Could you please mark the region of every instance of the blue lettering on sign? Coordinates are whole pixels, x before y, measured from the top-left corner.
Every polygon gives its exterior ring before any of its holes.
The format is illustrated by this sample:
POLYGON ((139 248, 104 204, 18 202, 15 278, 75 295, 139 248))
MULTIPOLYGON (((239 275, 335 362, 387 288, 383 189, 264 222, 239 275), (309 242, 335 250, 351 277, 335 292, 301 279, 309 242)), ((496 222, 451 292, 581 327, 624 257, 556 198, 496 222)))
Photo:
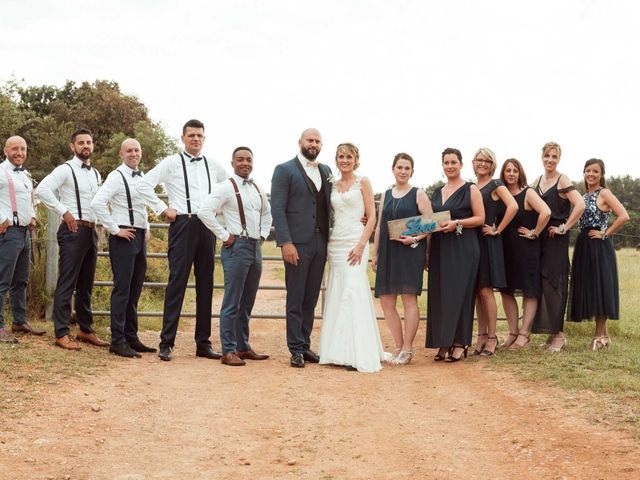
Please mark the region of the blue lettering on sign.
POLYGON ((431 221, 428 223, 422 223, 422 217, 418 217, 407 220, 406 225, 407 230, 403 231, 401 235, 406 236, 416 235, 433 232, 437 227, 437 222, 431 221))

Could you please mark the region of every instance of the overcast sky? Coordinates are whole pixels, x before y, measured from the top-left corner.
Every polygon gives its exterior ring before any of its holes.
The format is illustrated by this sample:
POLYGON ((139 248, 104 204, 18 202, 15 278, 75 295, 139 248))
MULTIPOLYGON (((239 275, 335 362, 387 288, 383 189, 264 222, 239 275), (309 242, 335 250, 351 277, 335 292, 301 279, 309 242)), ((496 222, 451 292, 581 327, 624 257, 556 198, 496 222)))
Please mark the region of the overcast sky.
POLYGON ((321 160, 334 168, 335 145, 350 140, 361 148, 361 173, 370 177, 377 192, 392 184, 391 161, 396 152, 407 151, 417 160, 413 184, 423 187, 441 178, 440 152, 451 145, 463 151, 466 178, 472 176, 470 159, 480 146, 493 148, 500 162, 511 156, 523 161, 530 180, 541 173, 541 146, 552 139, 564 148, 559 170, 579 181, 584 162, 593 156, 604 159, 609 174, 640 176, 640 148, 637 141, 640 107, 639 3, 635 1, 575 0, 525 2, 504 0, 462 1, 398 0, 250 0, 204 1, 146 0, 141 1, 3 0, 0 18, 0 81, 14 76, 29 85, 63 85, 65 81, 116 80, 124 93, 135 95, 148 106, 152 119, 163 123, 170 135, 178 137, 183 123, 190 118, 202 119, 206 126, 205 152, 227 164, 234 146, 249 145, 255 153, 255 177, 268 188, 274 166, 295 156, 300 132, 307 127, 318 127, 325 137, 321 160))

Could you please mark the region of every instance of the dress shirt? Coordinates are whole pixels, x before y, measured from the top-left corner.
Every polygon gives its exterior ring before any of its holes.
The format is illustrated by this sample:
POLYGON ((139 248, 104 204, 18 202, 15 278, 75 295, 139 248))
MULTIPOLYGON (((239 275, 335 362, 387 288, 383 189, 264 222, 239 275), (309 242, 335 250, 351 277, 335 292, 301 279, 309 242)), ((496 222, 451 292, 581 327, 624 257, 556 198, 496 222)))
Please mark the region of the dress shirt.
POLYGON ((4 223, 8 219, 10 225, 13 225, 13 212, 7 173, 12 177, 15 190, 16 202, 16 206, 18 214, 18 221, 20 226, 28 226, 35 215, 32 198, 32 182, 26 170, 22 171, 14 171, 15 166, 7 159, 0 164, 0 223, 4 223))
MULTIPOLYGON (((119 224, 139 228, 148 229, 149 225, 146 207, 147 203, 138 193, 138 187, 143 178, 142 174, 133 176, 134 171, 124 163, 109 174, 91 202, 91 207, 100 222, 109 233, 115 235, 120 231, 119 224), (122 176, 119 172, 122 172, 129 187, 133 211, 134 225, 130 225, 130 219, 126 191, 122 176)), ((163 203, 154 192, 154 202, 148 205, 154 209, 158 208, 162 209, 163 203)))
MULTIPOLYGON (((243 230, 240 218, 238 204, 233 186, 229 180, 216 185, 199 210, 198 217, 221 241, 226 241, 231 234, 239 236, 243 230), (224 218, 226 229, 216 220, 216 212, 219 208, 224 218)), ((265 190, 258 185, 260 196, 254 186, 250 184, 243 184, 244 179, 233 173, 232 177, 236 181, 243 205, 248 236, 254 239, 267 238, 270 232, 272 221, 270 206, 265 190)))
POLYGON ((298 153, 298 158, 302 165, 306 173, 315 185, 318 191, 321 189, 322 180, 318 166, 311 166, 307 165, 308 160, 302 153, 298 153))
MULTIPOLYGON (((158 184, 163 183, 169 198, 169 208, 174 208, 179 215, 188 213, 184 175, 180 154, 175 154, 161 160, 157 165, 146 174, 138 186, 138 192, 149 204, 153 206, 154 189, 158 184)), ((193 157, 183 151, 187 173, 192 214, 197 214, 204 201, 209 194, 205 160, 191 161, 193 157)), ((212 190, 214 185, 228 178, 226 171, 219 162, 212 158, 207 158, 212 190)), ((162 202, 162 206, 154 206, 154 211, 159 214, 168 207, 162 202)))
POLYGON ((95 168, 87 169, 82 167, 83 163, 79 158, 75 157, 64 164, 58 166, 41 181, 36 190, 36 196, 50 209, 62 216, 68 210, 76 220, 81 219, 77 207, 76 192, 73 177, 69 164, 73 169, 77 180, 82 212, 82 220, 86 221, 95 222, 97 217, 91 208, 91 202, 101 183, 101 177, 95 168))

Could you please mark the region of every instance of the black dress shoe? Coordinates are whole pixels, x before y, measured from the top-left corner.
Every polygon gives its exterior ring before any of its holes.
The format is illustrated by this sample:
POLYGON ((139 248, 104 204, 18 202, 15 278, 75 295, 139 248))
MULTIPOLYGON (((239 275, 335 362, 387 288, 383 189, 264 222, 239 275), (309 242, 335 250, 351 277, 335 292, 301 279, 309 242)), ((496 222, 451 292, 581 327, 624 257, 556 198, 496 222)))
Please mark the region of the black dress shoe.
POLYGON ((311 350, 308 350, 304 352, 303 356, 305 361, 309 363, 319 363, 320 359, 320 358, 316 353, 311 350))
POLYGON ((161 345, 159 350, 159 354, 158 355, 161 360, 166 361, 171 361, 172 357, 171 347, 167 346, 163 346, 161 345))
POLYGON ((213 351, 211 347, 207 346, 207 347, 196 348, 196 356, 199 357, 203 357, 205 358, 218 360, 222 358, 222 354, 217 352, 213 351))
POLYGON ((305 362, 303 354, 293 354, 291 357, 290 362, 291 366, 297 368, 304 368, 305 366, 305 362))
POLYGON ((157 349, 152 347, 149 347, 145 345, 138 339, 135 340, 128 343, 128 344, 134 351, 142 353, 152 353, 157 351, 157 349))
POLYGON ((110 352, 116 355, 129 358, 139 358, 141 357, 140 353, 139 353, 134 350, 126 343, 119 343, 115 344, 111 344, 109 348, 110 352))

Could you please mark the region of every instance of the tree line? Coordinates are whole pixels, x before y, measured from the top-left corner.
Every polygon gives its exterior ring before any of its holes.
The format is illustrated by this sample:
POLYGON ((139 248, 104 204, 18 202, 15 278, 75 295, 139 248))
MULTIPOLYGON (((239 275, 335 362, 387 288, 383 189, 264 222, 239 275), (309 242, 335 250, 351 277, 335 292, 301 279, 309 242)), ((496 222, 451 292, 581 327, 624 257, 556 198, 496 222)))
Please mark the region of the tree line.
MULTIPOLYGON (((93 132, 95 147, 92 163, 104 176, 120 164, 118 153, 122 140, 127 137, 135 137, 141 143, 144 153, 142 169, 146 170, 152 167, 154 161, 177 151, 178 146, 175 140, 167 134, 161 124, 150 119, 147 108, 137 97, 122 93, 117 82, 105 80, 77 83, 68 80, 61 88, 49 85, 27 86, 23 82, 13 79, 0 84, 0 141, 2 145, 9 136, 20 135, 27 141, 28 149, 27 167, 36 181, 40 180, 64 160, 69 158, 69 136, 76 127, 87 127, 93 132)), ((609 187, 625 206, 632 219, 617 236, 615 241, 618 246, 635 246, 640 244, 640 179, 627 176, 607 178, 609 187)), ((430 197, 433 191, 443 183, 439 181, 425 188, 430 197)), ((584 187, 582 182, 575 182, 576 187, 582 192, 584 187)), ((382 194, 376 194, 377 201, 382 194)))

